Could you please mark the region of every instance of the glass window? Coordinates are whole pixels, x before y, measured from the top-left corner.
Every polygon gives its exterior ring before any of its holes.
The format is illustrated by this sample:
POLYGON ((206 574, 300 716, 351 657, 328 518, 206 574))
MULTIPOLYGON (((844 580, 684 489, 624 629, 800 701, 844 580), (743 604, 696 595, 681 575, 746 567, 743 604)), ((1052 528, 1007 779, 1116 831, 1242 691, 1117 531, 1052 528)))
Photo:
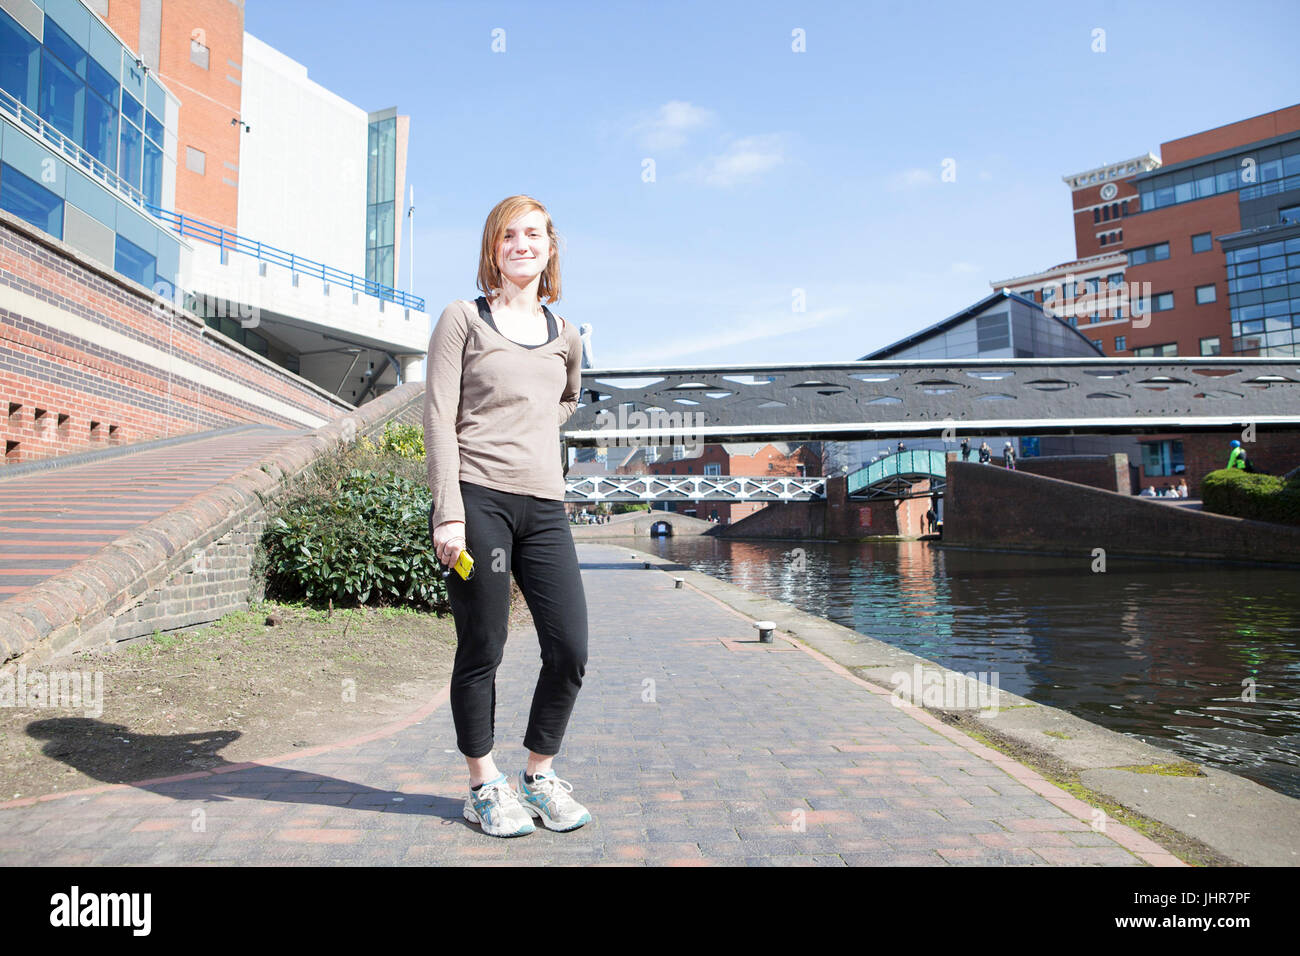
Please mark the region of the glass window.
POLYGON ((1107 243, 1108 237, 1106 233, 1100 236, 1100 245, 1105 246, 1107 243))
POLYGON ((119 84, 116 79, 93 58, 87 58, 87 82, 91 90, 100 95, 111 104, 118 103, 119 84))
POLYGON ((79 77, 84 77, 86 72, 86 54, 76 42, 62 30, 52 18, 47 16, 44 25, 44 47, 57 57, 79 77))
POLYGON ((1116 336, 1114 341, 1115 343, 1115 350, 1121 352, 1126 350, 1126 336, 1116 336))
POLYGON ((85 99, 86 112, 83 147, 93 156, 111 170, 116 168, 116 163, 118 136, 118 114, 109 102, 91 92, 85 99))
POLYGON ((117 272, 151 289, 154 283, 156 258, 118 234, 116 238, 116 246, 114 267, 117 272))
POLYGON ((81 140, 84 107, 85 85, 71 70, 46 50, 42 55, 40 116, 79 144, 81 140))
POLYGON ((1211 251, 1212 247, 1212 240, 1211 233, 1206 233, 1196 234, 1191 237, 1192 253, 1199 253, 1211 251))
POLYGON ((1123 273, 1113 273, 1107 276, 1107 281, 1109 287, 1119 287, 1123 282, 1123 273))
POLYGON ((137 126, 143 126, 144 107, 127 91, 123 89, 122 94, 121 113, 128 119, 137 126))
POLYGON ((0 208, 24 220, 58 239, 62 239, 63 201, 60 197, 7 164, 0 163, 0 208))
POLYGON ((1300 205, 1294 205, 1292 206, 1279 209, 1279 222, 1288 222, 1286 221, 1300 222, 1300 205))
POLYGON ((1165 311, 1173 309, 1174 305, 1174 297, 1172 292, 1165 292, 1154 295, 1154 311, 1165 311))
POLYGON ((118 173, 127 182, 136 189, 140 189, 143 152, 143 138, 139 130, 129 122, 122 122, 121 127, 118 173))
POLYGON ((145 140, 143 148, 143 173, 141 190, 144 194, 147 201, 154 205, 161 205, 163 158, 162 150, 152 142, 145 140))
POLYGON ((163 143, 164 129, 164 124, 151 113, 146 112, 145 121, 145 132, 154 142, 160 145, 163 143))
POLYGON ((1196 287, 1196 300, 1197 304, 1206 304, 1216 302, 1216 286, 1212 284, 1208 285, 1196 287))
POLYGON ((1219 355, 1221 354, 1219 337, 1200 338, 1200 354, 1204 356, 1219 355))
POLYGON ((39 42, 4 11, 0 9, 0 87, 31 109, 38 109, 41 48, 39 42))

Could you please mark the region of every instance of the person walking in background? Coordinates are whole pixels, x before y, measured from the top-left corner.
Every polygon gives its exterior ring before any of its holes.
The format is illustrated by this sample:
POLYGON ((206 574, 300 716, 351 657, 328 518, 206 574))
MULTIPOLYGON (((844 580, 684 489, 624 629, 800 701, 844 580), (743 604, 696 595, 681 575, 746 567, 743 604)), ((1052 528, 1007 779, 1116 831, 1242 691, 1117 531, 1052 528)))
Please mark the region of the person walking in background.
POLYGON ((978 452, 979 456, 979 463, 984 464, 991 464, 991 450, 987 442, 982 442, 978 452))
POLYGON ((1179 480, 1178 490, 1179 496, 1184 499, 1189 497, 1189 488, 1184 478, 1179 480))
POLYGON ((1015 451, 1010 441, 1007 441, 1004 446, 1003 454, 1004 462, 1004 467, 1010 470, 1015 470, 1015 451))
POLYGON ((971 453, 969 438, 963 438, 961 445, 961 456, 963 461, 968 461, 971 453))
POLYGON ((487 216, 481 240, 477 285, 485 294, 473 302, 458 299, 445 308, 430 337, 424 413, 428 482, 433 494, 428 525, 438 561, 451 568, 465 549, 476 560, 469 578, 448 574, 447 591, 456 624, 457 644, 450 684, 450 703, 459 749, 466 761, 470 784, 462 815, 491 836, 512 837, 534 832, 533 817, 551 830, 569 831, 592 819, 552 768, 583 680, 588 654, 588 610, 577 555, 565 511, 558 428, 575 412, 581 388, 582 343, 575 325, 553 315, 541 301, 558 302, 561 292, 557 234, 544 205, 530 197, 516 194, 498 203, 487 216), (543 658, 523 741, 528 754, 516 791, 494 762, 495 676, 506 646, 512 572, 533 615, 543 658))

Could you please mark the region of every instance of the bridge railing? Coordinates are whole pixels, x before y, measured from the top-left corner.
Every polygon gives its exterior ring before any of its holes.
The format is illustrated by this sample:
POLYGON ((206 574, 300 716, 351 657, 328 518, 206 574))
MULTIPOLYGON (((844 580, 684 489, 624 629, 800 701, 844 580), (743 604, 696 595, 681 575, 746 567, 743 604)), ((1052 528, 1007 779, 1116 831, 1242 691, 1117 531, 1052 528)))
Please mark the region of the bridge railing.
POLYGON ((933 477, 946 477, 946 452, 934 450, 909 450, 899 453, 891 454, 848 475, 846 493, 851 495, 886 479, 902 475, 927 475, 933 477))

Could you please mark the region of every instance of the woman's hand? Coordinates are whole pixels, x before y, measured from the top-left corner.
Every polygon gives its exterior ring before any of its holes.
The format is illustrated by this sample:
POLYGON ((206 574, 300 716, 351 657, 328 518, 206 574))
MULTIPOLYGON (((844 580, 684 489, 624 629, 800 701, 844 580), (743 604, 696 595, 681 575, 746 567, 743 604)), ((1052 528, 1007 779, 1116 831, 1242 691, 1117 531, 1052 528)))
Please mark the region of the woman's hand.
POLYGON ((440 524, 434 529, 433 542, 437 558, 445 566, 449 567, 455 564, 467 543, 465 537, 465 522, 457 520, 451 520, 440 524))

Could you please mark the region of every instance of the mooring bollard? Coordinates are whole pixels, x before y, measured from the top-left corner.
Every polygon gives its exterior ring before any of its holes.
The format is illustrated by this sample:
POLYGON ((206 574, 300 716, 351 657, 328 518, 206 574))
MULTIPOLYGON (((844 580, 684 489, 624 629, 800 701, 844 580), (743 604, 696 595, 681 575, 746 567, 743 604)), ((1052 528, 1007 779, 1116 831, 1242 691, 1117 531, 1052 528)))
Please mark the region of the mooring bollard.
POLYGON ((652 567, 651 566, 650 562, 646 561, 644 562, 643 563, 643 569, 649 569, 652 567))
POLYGON ((684 584, 683 578, 674 578, 675 584, 675 589, 682 589, 684 584))
POLYGON ((774 621, 763 620, 754 622, 753 626, 759 629, 759 641, 765 643, 773 643, 773 632, 776 626, 774 621))

